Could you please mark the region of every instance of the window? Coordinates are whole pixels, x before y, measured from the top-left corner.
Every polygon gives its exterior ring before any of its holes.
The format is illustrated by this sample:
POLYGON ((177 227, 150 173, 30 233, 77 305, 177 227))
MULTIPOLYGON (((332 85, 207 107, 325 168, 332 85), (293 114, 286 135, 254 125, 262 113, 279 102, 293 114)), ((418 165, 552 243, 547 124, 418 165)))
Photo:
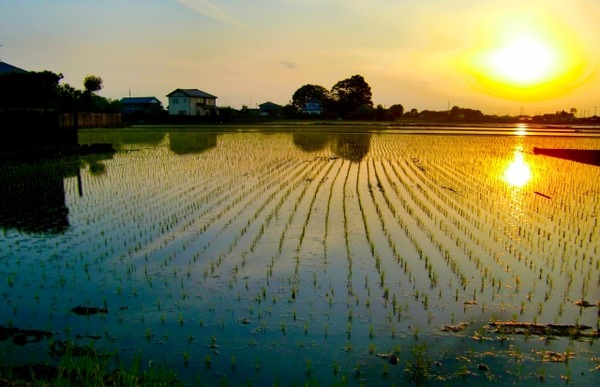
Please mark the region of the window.
POLYGON ((173 98, 172 102, 174 103, 172 104, 178 104, 179 103, 179 99, 177 98, 173 98))

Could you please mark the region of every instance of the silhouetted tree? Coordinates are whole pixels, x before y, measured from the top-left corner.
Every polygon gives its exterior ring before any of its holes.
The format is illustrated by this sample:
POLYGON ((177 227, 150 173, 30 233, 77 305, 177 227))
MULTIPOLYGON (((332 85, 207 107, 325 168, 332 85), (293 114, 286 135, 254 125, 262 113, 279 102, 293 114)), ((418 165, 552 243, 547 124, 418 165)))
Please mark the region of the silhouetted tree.
POLYGON ((58 103, 57 87, 63 76, 49 71, 41 72, 11 73, 0 76, 0 108, 55 108, 58 103))
POLYGON ((292 104, 291 103, 284 106, 283 106, 282 110, 282 114, 284 117, 291 118, 298 116, 298 108, 292 104))
POLYGON ((388 108, 388 112, 391 117, 391 118, 395 119, 399 118, 403 115, 404 111, 404 107, 400 104, 394 104, 388 108))
POLYGON ((93 75, 89 75, 85 77, 83 82, 85 91, 91 94, 95 93, 101 90, 103 86, 103 79, 98 76, 93 75))
POLYGON ((324 103, 328 102, 330 99, 329 93, 327 89, 323 87, 318 85, 307 84, 299 88, 294 94, 293 93, 291 104, 299 110, 303 108, 308 100, 313 99, 318 99, 324 103))
POLYGON ((355 75, 351 77, 338 82, 334 85, 331 91, 332 96, 336 103, 338 113, 342 116, 347 116, 355 113, 357 109, 363 105, 373 108, 371 88, 361 75, 355 75))
POLYGON ((481 111, 467 108, 460 108, 454 105, 450 111, 450 118, 453 120, 477 121, 480 121, 484 116, 481 111))
POLYGON ((79 111, 82 107, 83 101, 83 92, 71 86, 67 83, 58 85, 57 93, 58 91, 58 101, 59 109, 64 112, 75 112, 79 111))

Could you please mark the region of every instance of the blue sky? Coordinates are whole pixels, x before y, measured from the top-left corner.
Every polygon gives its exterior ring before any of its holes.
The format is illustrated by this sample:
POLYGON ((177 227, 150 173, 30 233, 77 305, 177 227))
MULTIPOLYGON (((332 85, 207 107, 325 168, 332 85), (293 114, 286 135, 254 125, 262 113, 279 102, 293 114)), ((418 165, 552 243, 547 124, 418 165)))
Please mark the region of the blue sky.
POLYGON ((3 0, 0 10, 0 54, 3 61, 30 70, 49 70, 65 74, 64 81, 78 88, 87 74, 100 75, 104 81, 103 95, 110 98, 132 96, 155 96, 166 102, 165 95, 177 88, 197 88, 218 96, 218 105, 238 108, 244 105, 253 106, 268 101, 286 105, 297 88, 310 83, 330 88, 338 81, 356 74, 362 75, 372 88, 374 103, 386 106, 399 103, 408 108, 444 110, 448 104, 476 108, 491 114, 518 114, 522 108, 529 114, 575 108, 584 114, 600 104, 600 52, 597 41, 600 31, 600 0, 519 0, 252 0, 175 0, 81 1, 3 0), (554 67, 542 84, 513 85, 510 78, 497 79, 501 67, 529 67, 520 75, 536 72, 536 68, 554 67), (538 59, 494 59, 496 64, 481 64, 488 58, 498 58, 498 53, 509 52, 518 58, 520 45, 512 41, 528 35, 538 59), (551 63, 539 63, 539 57, 553 58, 551 63))

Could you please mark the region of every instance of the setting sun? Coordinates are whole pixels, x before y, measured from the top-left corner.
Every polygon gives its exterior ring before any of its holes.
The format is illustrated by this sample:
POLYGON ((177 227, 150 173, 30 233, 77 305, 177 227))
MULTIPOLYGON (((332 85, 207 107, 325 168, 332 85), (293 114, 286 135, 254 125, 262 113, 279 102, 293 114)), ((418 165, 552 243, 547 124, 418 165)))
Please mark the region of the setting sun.
POLYGON ((532 85, 545 81, 554 76, 559 63, 556 53, 549 44, 533 37, 525 37, 513 40, 498 48, 491 51, 487 56, 486 65, 491 75, 505 82, 523 86, 532 85))
POLYGON ((526 17, 515 17, 509 18, 502 18, 483 27, 478 41, 471 51, 462 58, 461 68, 476 80, 475 87, 487 93, 505 98, 524 100, 544 99, 559 95, 579 85, 582 77, 582 63, 581 54, 569 38, 569 33, 541 18, 533 19, 526 17))

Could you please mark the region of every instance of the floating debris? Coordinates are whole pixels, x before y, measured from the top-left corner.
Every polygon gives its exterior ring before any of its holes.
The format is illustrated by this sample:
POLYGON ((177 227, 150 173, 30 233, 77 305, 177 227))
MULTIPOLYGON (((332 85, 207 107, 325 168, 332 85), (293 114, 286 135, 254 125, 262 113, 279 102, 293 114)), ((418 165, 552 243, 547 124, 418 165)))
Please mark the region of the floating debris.
POLYGON ((600 337, 600 330, 591 328, 590 326, 575 324, 576 325, 562 324, 543 324, 523 322, 505 321, 496 321, 489 324, 496 328, 496 332, 506 334, 516 334, 539 335, 567 336, 570 337, 590 337, 595 338, 600 337))
POLYGON ((593 307, 600 306, 600 301, 599 301, 594 304, 586 300, 578 300, 573 302, 575 303, 574 304, 581 307, 593 307))
POLYGON ((456 325, 444 325, 441 329, 442 332, 460 332, 466 329, 469 325, 469 323, 465 322, 461 322, 460 324, 456 325))
POLYGON ((441 186, 441 188, 449 191, 453 193, 461 195, 460 194, 456 189, 455 189, 451 187, 443 186, 441 186))
POLYGON ((251 320, 247 317, 243 317, 245 318, 241 318, 237 320, 237 323, 244 325, 246 325, 251 324, 251 320))
POLYGON ((552 199, 551 197, 547 195, 537 191, 534 191, 534 193, 538 195, 547 199, 552 199))
POLYGON ((399 357, 394 353, 382 353, 380 354, 376 354, 377 357, 387 360, 390 364, 397 365, 399 362, 399 357))
POLYGON ((568 360, 573 358, 574 356, 573 352, 567 351, 566 353, 562 353, 554 351, 537 351, 533 350, 532 352, 536 354, 541 356, 541 362, 568 362, 568 360))
POLYGON ((105 314, 109 313, 107 308, 93 307, 81 306, 77 306, 73 308, 70 311, 78 315, 84 315, 86 316, 98 314, 105 314))
POLYGON ((13 343, 20 345, 24 345, 30 343, 39 342, 44 339, 49 338, 53 336, 53 332, 31 329, 23 329, 12 327, 8 327, 0 326, 0 341, 4 341, 10 338, 12 338, 13 343))

